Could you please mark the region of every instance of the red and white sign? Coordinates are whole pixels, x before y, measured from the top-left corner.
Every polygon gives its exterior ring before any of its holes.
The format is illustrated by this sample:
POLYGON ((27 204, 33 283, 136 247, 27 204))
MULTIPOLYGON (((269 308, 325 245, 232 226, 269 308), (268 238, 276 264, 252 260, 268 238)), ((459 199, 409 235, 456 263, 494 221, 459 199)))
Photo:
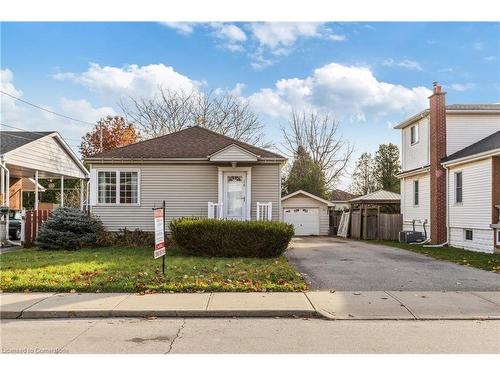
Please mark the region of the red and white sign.
POLYGON ((154 211, 154 215, 155 237, 155 242, 154 259, 158 258, 166 254, 165 242, 164 229, 164 208, 155 208, 154 211))

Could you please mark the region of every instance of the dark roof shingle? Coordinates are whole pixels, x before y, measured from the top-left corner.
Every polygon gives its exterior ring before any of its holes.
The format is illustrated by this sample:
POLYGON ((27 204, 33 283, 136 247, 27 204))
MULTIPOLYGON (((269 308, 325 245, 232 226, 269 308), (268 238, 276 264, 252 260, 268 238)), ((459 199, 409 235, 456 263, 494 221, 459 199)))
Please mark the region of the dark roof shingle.
POLYGON ((199 126, 194 126, 176 132, 154 138, 93 155, 87 159, 97 159, 101 158, 106 159, 112 158, 137 159, 159 159, 192 158, 204 158, 232 144, 236 144, 244 149, 261 157, 270 158, 284 159, 284 157, 269 151, 228 137, 199 126))
POLYGON ((500 131, 499 131, 489 136, 484 138, 477 142, 454 153, 442 159, 441 162, 447 162, 455 160, 485 152, 497 149, 500 149, 500 131))
POLYGON ((0 154, 4 154, 36 140, 46 136, 55 132, 41 132, 17 131, 0 131, 0 154))
POLYGON ((331 201, 348 201, 358 196, 358 195, 353 194, 339 189, 336 189, 332 191, 331 196, 331 201))

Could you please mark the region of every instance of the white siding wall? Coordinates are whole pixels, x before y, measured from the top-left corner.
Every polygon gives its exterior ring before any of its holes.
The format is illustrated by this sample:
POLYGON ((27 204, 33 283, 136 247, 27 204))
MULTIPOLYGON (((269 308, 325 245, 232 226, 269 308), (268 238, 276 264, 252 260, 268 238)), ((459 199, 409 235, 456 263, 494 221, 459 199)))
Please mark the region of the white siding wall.
POLYGON ((416 220, 415 227, 417 231, 423 231, 423 222, 427 219, 426 229, 428 239, 430 236, 430 177, 429 173, 426 173, 415 176, 403 178, 401 181, 401 193, 402 205, 401 209, 403 216, 403 230, 412 230, 412 220, 416 220), (413 198, 414 196, 413 181, 419 180, 419 205, 415 207, 413 198))
POLYGON ((494 238, 494 234, 493 230, 473 229, 473 241, 466 241, 465 238, 464 228, 450 228, 450 246, 461 248, 468 250, 475 251, 490 253, 494 253, 494 248, 493 244, 494 238))
POLYGON ((471 250, 493 252, 493 230, 488 227, 491 223, 492 195, 492 164, 491 158, 479 162, 469 163, 449 169, 448 182, 448 200, 450 235, 450 246, 461 247, 471 250), (455 173, 462 171, 463 189, 463 203, 455 203, 455 173), (473 229, 473 241, 465 241, 464 236, 464 229, 473 229))
POLYGON ((211 157, 210 160, 213 161, 231 162, 236 161, 256 161, 257 159, 255 156, 236 146, 231 146, 211 157))
POLYGON ((85 178, 86 176, 83 172, 55 138, 51 137, 44 137, 28 144, 25 146, 15 150, 5 156, 6 163, 13 164, 17 166, 58 174, 64 175, 68 177, 85 178))
POLYGON ((403 171, 415 169, 429 164, 429 118, 428 116, 413 124, 402 129, 402 169, 403 171), (418 124, 419 139, 417 143, 411 146, 411 127, 418 124))
MULTIPOLYGON (((92 212, 100 218, 107 229, 113 231, 124 228, 133 229, 137 228, 142 230, 153 231, 152 207, 161 205, 162 201, 166 199, 167 224, 172 218, 186 216, 208 216, 207 205, 208 201, 217 202, 218 198, 218 170, 216 165, 206 164, 165 164, 127 165, 120 164, 116 165, 94 165, 95 168, 107 168, 111 169, 128 168, 140 169, 140 205, 92 206, 92 212)), ((251 186, 252 192, 252 219, 255 219, 256 202, 266 202, 271 201, 273 205, 273 220, 279 220, 280 188, 280 167, 277 163, 266 165, 253 165, 252 170, 251 186)))
POLYGON ((329 225, 328 206, 321 202, 301 194, 295 196, 282 201, 282 208, 292 208, 296 207, 301 208, 319 208, 319 215, 320 235, 329 235, 329 225))
POLYGON ((447 113, 447 155, 450 155, 500 130, 500 115, 496 114, 453 114, 447 113))

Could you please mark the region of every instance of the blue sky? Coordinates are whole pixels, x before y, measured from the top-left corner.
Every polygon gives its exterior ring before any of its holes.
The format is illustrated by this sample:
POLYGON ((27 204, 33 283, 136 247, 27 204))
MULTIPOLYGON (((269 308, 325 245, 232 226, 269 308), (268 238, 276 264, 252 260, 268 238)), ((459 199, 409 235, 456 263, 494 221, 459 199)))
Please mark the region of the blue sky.
MULTIPOLYGON (((284 124, 291 109, 305 109, 332 113, 340 124, 340 131, 346 139, 355 144, 357 156, 364 151, 374 151, 381 142, 399 142, 399 134, 391 125, 424 108, 432 81, 439 81, 446 88, 448 103, 500 102, 500 24, 487 23, 199 23, 108 23, 1 23, 1 46, 2 90, 62 113, 90 122, 109 113, 120 113, 118 103, 123 96, 152 96, 160 85, 176 89, 219 89, 231 91, 249 102, 265 124, 267 140, 280 143, 279 124, 284 124)), ((34 130, 57 129, 75 147, 78 138, 89 128, 29 108, 2 95, 2 123, 34 130)))

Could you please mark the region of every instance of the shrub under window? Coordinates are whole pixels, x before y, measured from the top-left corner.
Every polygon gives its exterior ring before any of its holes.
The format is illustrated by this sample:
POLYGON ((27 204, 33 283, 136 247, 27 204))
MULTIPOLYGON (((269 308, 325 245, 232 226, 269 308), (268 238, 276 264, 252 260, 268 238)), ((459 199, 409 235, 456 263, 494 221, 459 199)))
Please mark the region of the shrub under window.
POLYGON ((224 257, 275 257, 284 253, 294 233, 293 226, 285 223, 273 221, 240 221, 192 218, 181 218, 173 220, 170 224, 170 228, 173 240, 183 253, 190 255, 224 257))
POLYGON ((43 224, 38 235, 36 245, 43 249, 50 249, 57 250, 61 249, 68 250, 75 250, 84 247, 95 246, 97 242, 98 236, 103 230, 103 226, 99 219, 88 215, 78 209, 72 208, 58 208, 53 211, 52 216, 43 224))

